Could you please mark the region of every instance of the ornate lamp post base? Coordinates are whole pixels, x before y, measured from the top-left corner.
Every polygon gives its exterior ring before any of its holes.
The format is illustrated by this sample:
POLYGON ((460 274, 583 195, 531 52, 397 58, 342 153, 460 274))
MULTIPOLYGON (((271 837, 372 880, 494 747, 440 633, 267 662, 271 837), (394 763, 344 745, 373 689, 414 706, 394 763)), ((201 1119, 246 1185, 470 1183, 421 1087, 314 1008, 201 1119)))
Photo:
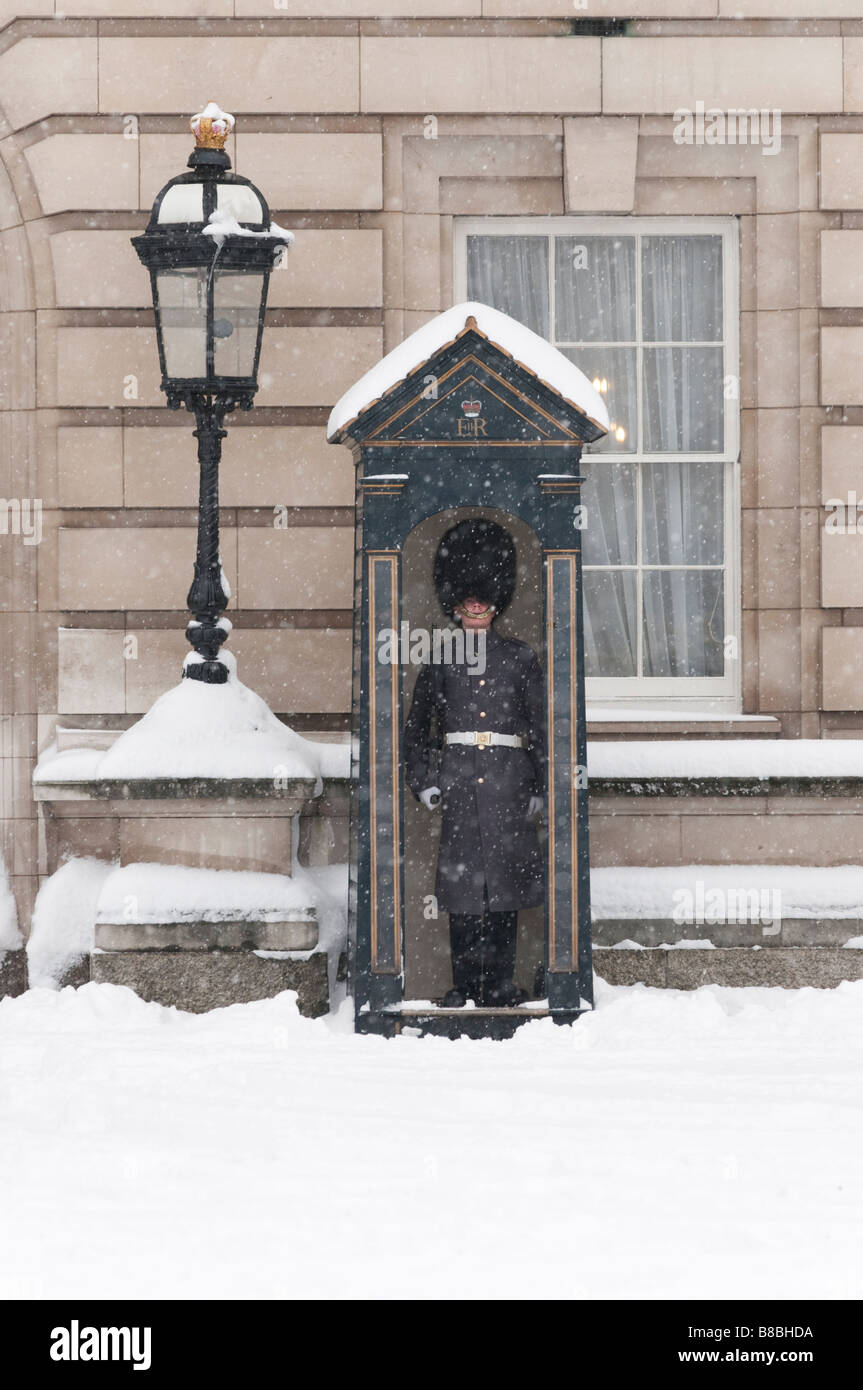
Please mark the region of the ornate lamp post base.
POLYGON ((223 428, 225 416, 239 406, 248 410, 251 406, 251 398, 236 400, 223 396, 190 391, 185 397, 169 397, 168 405, 176 410, 182 403, 195 414, 200 472, 197 547, 193 581, 187 597, 187 605, 192 615, 186 630, 186 637, 200 660, 184 663, 183 677, 211 684, 227 683, 228 669, 219 659, 219 649, 230 633, 230 622, 222 617, 230 598, 222 568, 219 549, 219 470, 222 442, 228 432, 223 428))

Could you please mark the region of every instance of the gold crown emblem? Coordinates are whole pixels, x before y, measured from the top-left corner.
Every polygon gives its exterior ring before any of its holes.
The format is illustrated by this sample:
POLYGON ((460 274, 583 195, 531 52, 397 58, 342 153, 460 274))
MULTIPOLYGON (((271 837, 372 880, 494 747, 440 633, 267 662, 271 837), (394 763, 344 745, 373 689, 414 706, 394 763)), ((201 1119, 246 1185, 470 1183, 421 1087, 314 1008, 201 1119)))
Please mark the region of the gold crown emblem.
POLYGON ((195 136, 197 148, 222 150, 235 124, 235 116, 221 110, 216 103, 211 100, 201 112, 195 114, 190 120, 190 127, 195 136))

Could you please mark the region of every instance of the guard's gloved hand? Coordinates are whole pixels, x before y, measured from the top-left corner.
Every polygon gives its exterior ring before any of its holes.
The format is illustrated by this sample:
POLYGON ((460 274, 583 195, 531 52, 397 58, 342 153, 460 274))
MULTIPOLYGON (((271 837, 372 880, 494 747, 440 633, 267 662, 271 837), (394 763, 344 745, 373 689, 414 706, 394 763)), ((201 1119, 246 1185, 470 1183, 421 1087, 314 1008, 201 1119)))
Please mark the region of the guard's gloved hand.
POLYGON ((528 820, 533 820, 541 816, 543 809, 544 802, 542 797, 535 795, 530 797, 527 816, 528 820))
POLYGON ((435 786, 431 786, 423 790, 420 794, 419 798, 423 805, 430 811, 437 809, 441 800, 441 792, 439 787, 435 786))

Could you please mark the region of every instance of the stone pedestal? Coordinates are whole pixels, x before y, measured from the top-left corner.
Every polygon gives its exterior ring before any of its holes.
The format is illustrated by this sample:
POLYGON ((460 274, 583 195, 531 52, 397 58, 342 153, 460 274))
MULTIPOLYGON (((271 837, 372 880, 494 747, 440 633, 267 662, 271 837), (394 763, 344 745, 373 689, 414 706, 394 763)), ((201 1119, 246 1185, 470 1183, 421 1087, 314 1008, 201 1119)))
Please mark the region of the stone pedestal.
MULTIPOLYGON (((91 856, 111 861, 121 867, 143 864, 291 876, 294 820, 314 798, 314 780, 211 779, 173 780, 144 779, 136 781, 36 782, 34 792, 41 814, 40 869, 48 875, 70 856, 91 856)), ((313 912, 297 910, 262 914, 262 920, 213 912, 213 904, 202 900, 200 920, 165 912, 165 920, 154 920, 151 913, 100 917, 95 926, 95 949, 88 966, 91 979, 130 986, 143 998, 195 1011, 268 997, 288 988, 298 990, 300 1011, 313 1016, 327 1011, 327 954, 317 952, 318 928, 313 912)))
POLYGON ((26 954, 23 949, 13 949, 5 951, 0 950, 0 999, 7 996, 16 996, 24 993, 27 988, 27 975, 26 954))

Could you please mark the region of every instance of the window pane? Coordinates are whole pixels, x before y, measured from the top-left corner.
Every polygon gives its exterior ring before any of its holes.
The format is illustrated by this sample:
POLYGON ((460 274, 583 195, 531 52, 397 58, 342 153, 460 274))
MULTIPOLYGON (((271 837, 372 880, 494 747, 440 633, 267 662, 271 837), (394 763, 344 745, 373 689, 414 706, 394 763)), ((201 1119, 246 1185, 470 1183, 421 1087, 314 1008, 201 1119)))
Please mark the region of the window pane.
POLYGON ((206 352, 207 276, 207 268, 191 268, 183 271, 159 273, 157 277, 158 308, 162 333, 166 375, 180 379, 203 378, 207 376, 206 352))
POLYGON ((627 677, 637 673, 636 658, 637 625, 636 618, 636 576, 634 571, 607 571, 585 570, 583 574, 585 641, 585 668, 587 676, 627 677))
POLYGON ((644 417, 644 447, 646 451, 665 452, 719 452, 724 448, 723 353, 721 348, 700 347, 696 348, 644 348, 644 365, 643 409, 644 417))
POLYGON ((636 336, 635 239, 631 237, 576 236, 555 238, 555 283, 556 341, 605 342, 634 341, 636 336))
POLYGON ((217 376, 250 376, 253 371, 263 287, 263 275, 255 273, 224 273, 216 272, 214 287, 214 371, 217 376))
POLYGON ((548 267, 548 238, 536 236, 469 236, 467 240, 467 299, 489 305, 511 316, 545 338, 549 338, 548 267))
POLYGON ((590 565, 636 564, 636 470, 634 465, 587 462, 580 467, 586 480, 582 488, 582 500, 586 510, 586 527, 581 533, 583 548, 583 563, 590 565))
POLYGON ((635 451, 637 443, 637 431, 636 348, 575 348, 562 350, 594 384, 606 401, 613 427, 601 441, 589 447, 591 453, 613 452, 622 453, 635 451))
POLYGON ((724 518, 723 495, 723 465, 706 462, 691 463, 644 463, 642 477, 643 518, 643 559, 646 564, 681 565, 688 564, 720 565, 723 561, 724 518))
POLYGON ((723 571, 648 570, 643 573, 643 607, 644 675, 658 677, 716 677, 724 674, 724 644, 723 571))
POLYGON ((642 238, 643 333, 645 341, 676 342, 699 341, 722 342, 722 239, 718 236, 660 236, 642 238))

